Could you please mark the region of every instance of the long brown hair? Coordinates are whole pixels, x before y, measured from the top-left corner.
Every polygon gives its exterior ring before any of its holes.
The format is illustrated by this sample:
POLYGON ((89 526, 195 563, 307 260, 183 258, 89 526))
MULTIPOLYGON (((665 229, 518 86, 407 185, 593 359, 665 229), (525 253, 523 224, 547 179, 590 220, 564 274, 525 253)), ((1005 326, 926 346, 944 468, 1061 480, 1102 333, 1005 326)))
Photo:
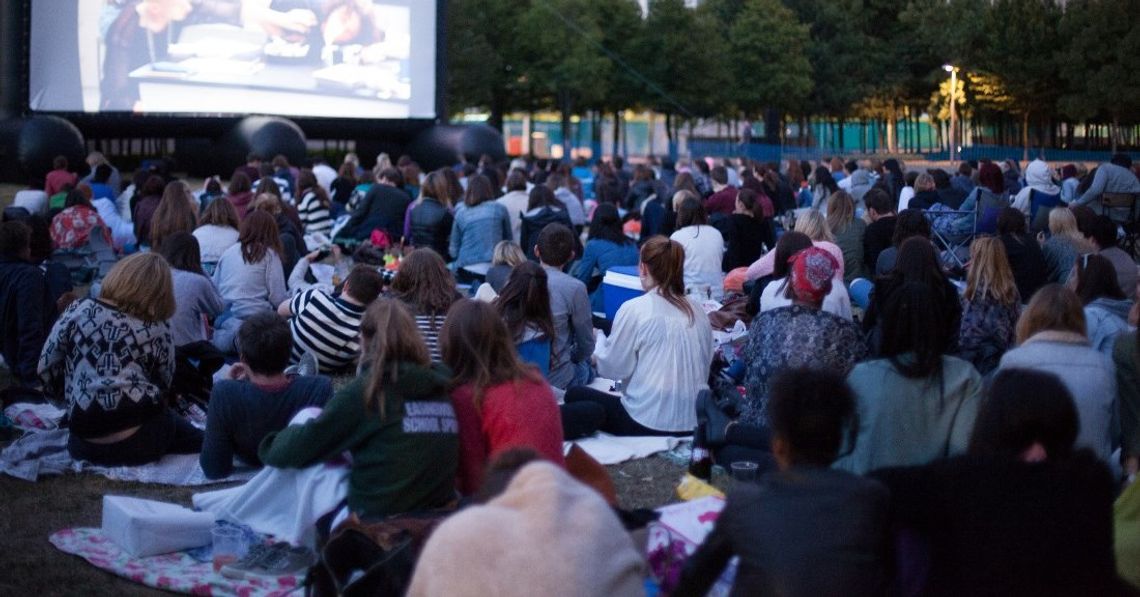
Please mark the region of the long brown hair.
POLYGON ((321 208, 326 209, 330 209, 330 200, 328 194, 323 187, 320 186, 312 170, 308 169, 302 169, 297 180, 298 191, 295 195, 298 203, 303 199, 307 191, 313 192, 316 197, 321 208))
POLYGON ((196 209, 192 203, 194 201, 183 181, 174 181, 167 184, 160 200, 151 219, 150 228, 150 242, 153 250, 159 251, 164 239, 178 232, 192 232, 197 225, 196 209))
POLYGON ((855 210, 853 197, 845 191, 841 190, 833 193, 827 198, 826 221, 828 229, 833 233, 841 233, 853 222, 855 210))
POLYGON ((507 325, 510 335, 517 343, 524 334, 527 326, 532 326, 553 342, 555 335, 548 285, 548 276, 544 268, 532 261, 526 261, 512 269, 506 284, 499 295, 492 303, 507 325))
POLYGON ((231 228, 238 231, 240 225, 240 219, 236 209, 231 202, 222 197, 218 197, 211 201, 207 206, 203 212, 200 220, 199 225, 213 225, 231 228))
POLYGON ((1086 321, 1082 305, 1076 293, 1059 284, 1053 283, 1043 287, 1034 294, 1027 307, 1023 310, 1016 327, 1017 343, 1021 344, 1037 333, 1044 331, 1059 331, 1075 333, 1083 336, 1087 334, 1086 321))
POLYGON ((114 265, 103 281, 100 293, 100 298, 115 305, 122 312, 146 322, 152 323, 169 320, 175 312, 176 307, 171 270, 164 258, 155 252, 133 254, 125 258, 114 265))
POLYGON ((420 189, 421 199, 425 197, 434 199, 446 207, 451 207, 452 203, 452 199, 451 195, 452 191, 451 185, 447 177, 444 173, 445 169, 441 169, 429 173, 420 189))
POLYGON ((420 248, 413 251, 403 258, 391 287, 394 297, 399 299, 410 305, 415 313, 423 315, 444 315, 458 296, 454 279, 443 260, 434 250, 427 248, 420 248))
POLYGON ((464 299, 457 302, 449 313, 440 335, 440 345, 443 361, 453 372, 453 387, 472 384, 474 403, 477 410, 481 409, 484 389, 508 381, 528 380, 537 382, 543 380, 537 369, 521 361, 506 325, 492 305, 479 301, 464 299))
POLYGON ((360 329, 362 344, 361 363, 369 366, 369 375, 365 388, 364 398, 366 410, 380 415, 381 419, 386 418, 386 398, 384 386, 398 380, 398 364, 405 363, 428 367, 431 362, 428 350, 413 318, 398 300, 378 299, 371 303, 363 316, 360 329))
POLYGON ((689 317, 690 322, 694 321, 695 313, 684 292, 684 266, 685 254, 682 245, 663 236, 653 236, 643 245, 640 252, 640 261, 644 264, 660 295, 669 303, 685 313, 689 317))
POLYGON ((969 302, 989 296, 1003 305, 1012 305, 1019 302, 1018 292, 1003 243, 996 237, 977 238, 971 246, 970 257, 970 265, 967 277, 967 284, 964 296, 969 302))
POLYGON ((265 258, 268 250, 273 249, 279 257, 284 254, 281 243, 279 230, 273 216, 264 210, 252 210, 241 223, 239 238, 243 260, 248 264, 258 263, 265 258))

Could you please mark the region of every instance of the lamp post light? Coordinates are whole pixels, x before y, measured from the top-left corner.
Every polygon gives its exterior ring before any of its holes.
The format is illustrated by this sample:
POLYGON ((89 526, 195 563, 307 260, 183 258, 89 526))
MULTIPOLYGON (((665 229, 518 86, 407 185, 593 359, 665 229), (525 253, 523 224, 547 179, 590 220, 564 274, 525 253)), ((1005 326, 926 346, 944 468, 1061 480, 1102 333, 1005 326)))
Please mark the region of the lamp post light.
POLYGON ((957 142, 956 135, 957 120, 956 107, 957 77, 958 67, 948 64, 944 64, 943 69, 951 75, 950 105, 950 125, 949 138, 950 142, 949 155, 949 159, 952 164, 955 160, 957 142))

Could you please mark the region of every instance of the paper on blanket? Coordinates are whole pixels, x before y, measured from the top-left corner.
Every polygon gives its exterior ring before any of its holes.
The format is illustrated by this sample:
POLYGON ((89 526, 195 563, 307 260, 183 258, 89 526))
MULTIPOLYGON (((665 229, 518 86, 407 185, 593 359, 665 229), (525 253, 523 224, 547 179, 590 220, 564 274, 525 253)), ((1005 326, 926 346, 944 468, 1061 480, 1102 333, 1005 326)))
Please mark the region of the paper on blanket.
MULTIPOLYGON (((685 560, 693 554, 711 531, 724 506, 724 499, 710 496, 686 502, 661 507, 656 510, 661 517, 648 525, 647 558, 654 577, 664 589, 670 590, 676 586, 685 560)), ((707 595, 714 597, 729 595, 735 578, 737 561, 734 557, 707 595)))
POLYGON ((214 524, 214 515, 207 512, 196 512, 178 505, 124 496, 103 496, 102 532, 127 553, 134 557, 143 557, 173 552, 209 544, 211 540, 211 530, 214 524))
POLYGON ((593 436, 573 442, 565 442, 564 451, 568 451, 571 444, 576 443, 593 458, 603 465, 611 465, 635 459, 644 458, 660 452, 668 451, 689 438, 685 437, 651 436, 616 436, 598 432, 593 436))

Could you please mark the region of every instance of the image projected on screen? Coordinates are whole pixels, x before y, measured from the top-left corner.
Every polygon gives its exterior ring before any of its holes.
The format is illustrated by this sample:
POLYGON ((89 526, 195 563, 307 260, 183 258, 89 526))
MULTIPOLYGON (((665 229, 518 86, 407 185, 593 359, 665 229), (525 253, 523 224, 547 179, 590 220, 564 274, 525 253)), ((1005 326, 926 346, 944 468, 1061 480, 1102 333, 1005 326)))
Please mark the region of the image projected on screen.
POLYGON ((149 114, 239 115, 253 113, 293 116, 388 119, 435 117, 435 0, 108 0, 33 3, 29 107, 35 111, 131 112, 149 114), (60 4, 74 8, 77 47, 59 44, 67 19, 61 20, 60 4))

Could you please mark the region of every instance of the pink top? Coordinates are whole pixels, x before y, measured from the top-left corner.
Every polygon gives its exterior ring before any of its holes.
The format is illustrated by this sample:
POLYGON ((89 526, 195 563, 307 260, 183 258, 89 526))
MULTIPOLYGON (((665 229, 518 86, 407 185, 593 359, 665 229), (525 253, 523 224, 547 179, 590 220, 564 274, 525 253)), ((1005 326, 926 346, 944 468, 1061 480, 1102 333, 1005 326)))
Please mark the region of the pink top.
POLYGON ((49 197, 58 193, 63 190, 63 187, 69 184, 74 186, 78 179, 76 174, 65 170, 60 170, 56 169, 48 173, 45 178, 45 192, 49 197))
POLYGON ((475 409, 472 387, 466 384, 454 390, 451 397, 459 425, 460 445, 460 460, 457 478, 458 488, 463 495, 471 495, 481 486, 485 469, 489 461, 503 451, 518 447, 531 448, 558 466, 564 466, 562 426, 559 407, 548 385, 543 381, 518 380, 500 384, 484 389, 481 412, 475 409))
MULTIPOLYGON (((751 265, 749 266, 745 276, 745 281, 751 281, 773 273, 775 261, 775 256, 776 250, 772 249, 751 265)), ((839 267, 836 271, 835 279, 842 280, 844 276, 843 257, 841 249, 834 243, 826 241, 813 241, 814 246, 828 251, 837 260, 839 267)))

